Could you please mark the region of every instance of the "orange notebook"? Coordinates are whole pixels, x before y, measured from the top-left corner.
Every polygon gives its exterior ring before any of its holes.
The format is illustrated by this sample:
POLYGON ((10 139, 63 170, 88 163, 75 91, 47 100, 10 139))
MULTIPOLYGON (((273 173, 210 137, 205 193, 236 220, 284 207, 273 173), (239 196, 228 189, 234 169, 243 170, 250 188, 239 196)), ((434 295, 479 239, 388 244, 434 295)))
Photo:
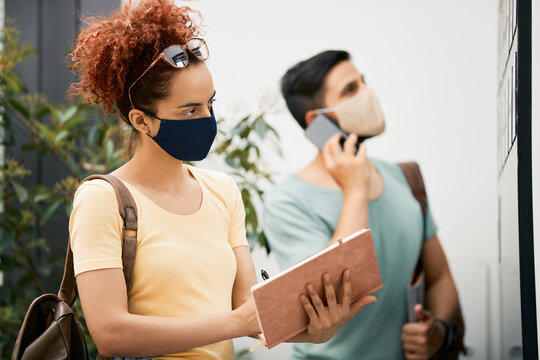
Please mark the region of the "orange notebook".
POLYGON ((342 274, 345 269, 349 269, 351 273, 352 291, 352 301, 375 292, 383 287, 381 279, 372 237, 370 230, 364 229, 353 234, 288 269, 283 271, 267 280, 257 284, 251 288, 255 303, 259 322, 266 344, 269 349, 307 329, 309 319, 299 299, 300 293, 306 293, 305 285, 311 282, 315 288, 321 299, 325 299, 322 281, 322 274, 326 272, 330 275, 336 294, 339 303, 341 299, 342 274))

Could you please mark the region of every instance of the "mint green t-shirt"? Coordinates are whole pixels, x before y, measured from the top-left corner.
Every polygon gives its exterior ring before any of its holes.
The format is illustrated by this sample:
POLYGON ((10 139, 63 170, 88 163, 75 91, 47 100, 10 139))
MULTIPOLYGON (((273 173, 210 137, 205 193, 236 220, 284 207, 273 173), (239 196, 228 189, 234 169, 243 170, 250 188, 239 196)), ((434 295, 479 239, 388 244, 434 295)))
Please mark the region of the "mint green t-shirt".
MULTIPOLYGON (((423 220, 420 206, 414 197, 400 167, 396 164, 370 159, 382 177, 385 186, 381 196, 369 202, 369 224, 372 234, 384 288, 375 294, 378 301, 363 308, 355 317, 345 324, 331 340, 322 344, 294 344, 292 359, 337 359, 341 360, 356 359, 374 360, 403 359, 401 333, 407 317, 406 288, 418 259, 423 242, 436 234, 437 228, 429 210, 429 203, 427 209, 425 239, 423 239, 423 220)), ((337 225, 343 201, 343 193, 339 190, 321 187, 305 181, 295 175, 291 175, 265 195, 263 221, 265 234, 281 268, 285 269, 325 248, 337 225)))

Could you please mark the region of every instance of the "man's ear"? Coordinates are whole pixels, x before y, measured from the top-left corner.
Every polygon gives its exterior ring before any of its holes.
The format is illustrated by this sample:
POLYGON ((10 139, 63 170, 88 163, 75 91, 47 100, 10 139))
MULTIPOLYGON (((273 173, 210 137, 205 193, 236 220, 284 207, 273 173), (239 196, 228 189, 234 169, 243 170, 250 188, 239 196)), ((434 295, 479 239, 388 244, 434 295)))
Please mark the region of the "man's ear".
POLYGON ((305 115, 305 122, 308 127, 317 115, 317 111, 315 110, 308 110, 305 115))
POLYGON ((142 133, 146 134, 150 134, 150 126, 151 120, 143 111, 136 109, 132 109, 129 113, 129 120, 130 122, 136 130, 142 133))

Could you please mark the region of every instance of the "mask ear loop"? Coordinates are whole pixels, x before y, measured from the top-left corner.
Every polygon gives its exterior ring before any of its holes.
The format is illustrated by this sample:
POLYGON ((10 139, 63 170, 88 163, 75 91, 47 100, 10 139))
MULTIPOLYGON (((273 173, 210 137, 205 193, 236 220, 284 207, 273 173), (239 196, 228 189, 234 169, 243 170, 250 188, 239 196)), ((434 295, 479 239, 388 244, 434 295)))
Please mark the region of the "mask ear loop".
MULTIPOLYGON (((163 119, 160 118, 155 115, 152 114, 144 110, 140 109, 138 109, 148 116, 156 119, 160 121, 161 122, 163 122, 163 119)), ((146 135, 152 138, 154 138, 155 137, 148 133, 146 133, 146 135)), ((159 130, 158 131, 159 133, 159 130)), ((156 135, 157 137, 157 134, 156 135)))
POLYGON ((328 113, 335 112, 335 108, 322 108, 324 109, 319 109, 315 111, 319 114, 324 114, 328 113))

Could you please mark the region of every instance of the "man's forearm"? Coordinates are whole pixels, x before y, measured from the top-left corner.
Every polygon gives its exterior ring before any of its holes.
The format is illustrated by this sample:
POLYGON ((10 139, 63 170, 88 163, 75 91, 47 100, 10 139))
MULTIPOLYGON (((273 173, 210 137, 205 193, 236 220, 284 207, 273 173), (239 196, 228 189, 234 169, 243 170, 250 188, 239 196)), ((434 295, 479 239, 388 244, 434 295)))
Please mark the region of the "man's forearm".
POLYGON ((329 246, 336 242, 339 238, 343 238, 361 229, 368 227, 368 203, 367 194, 360 192, 356 192, 358 193, 344 194, 344 199, 340 215, 336 229, 327 246, 329 246))
POLYGON ((459 327, 463 327, 457 291, 450 273, 446 273, 427 287, 426 292, 426 308, 430 310, 436 318, 439 318, 459 327))

